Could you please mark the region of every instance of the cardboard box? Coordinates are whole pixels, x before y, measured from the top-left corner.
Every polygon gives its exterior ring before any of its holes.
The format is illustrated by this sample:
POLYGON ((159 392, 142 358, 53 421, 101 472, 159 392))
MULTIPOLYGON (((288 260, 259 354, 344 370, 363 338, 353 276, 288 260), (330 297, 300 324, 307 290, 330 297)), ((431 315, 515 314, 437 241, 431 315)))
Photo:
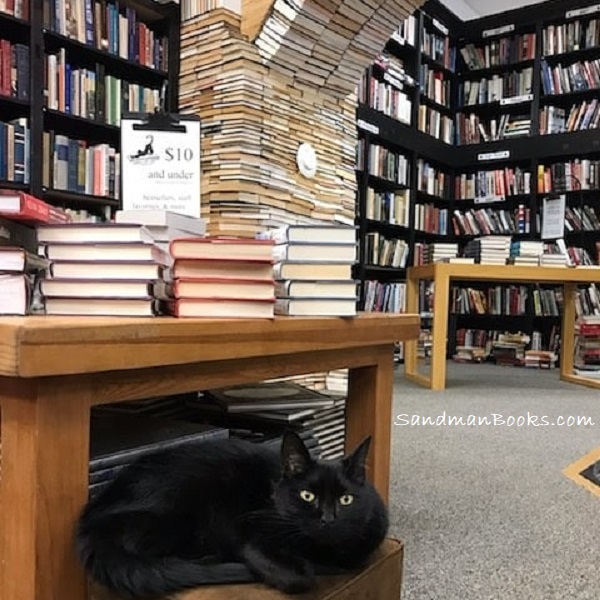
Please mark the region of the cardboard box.
MULTIPOLYGON (((403 571, 403 544, 396 540, 388 539, 384 543, 367 568, 351 576, 320 578, 317 588, 310 593, 291 596, 258 584, 208 586, 176 596, 172 600, 344 600, 400 600, 403 571)), ((92 600, 117 600, 96 589, 91 594, 92 600)))

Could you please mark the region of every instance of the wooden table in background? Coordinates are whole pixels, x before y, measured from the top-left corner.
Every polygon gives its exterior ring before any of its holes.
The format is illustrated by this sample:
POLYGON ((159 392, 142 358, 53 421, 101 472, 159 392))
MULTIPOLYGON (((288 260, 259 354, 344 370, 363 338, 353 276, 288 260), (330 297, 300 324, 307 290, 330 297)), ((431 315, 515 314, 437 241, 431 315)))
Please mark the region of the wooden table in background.
POLYGON ((405 344, 405 374, 407 378, 425 387, 435 390, 443 390, 446 386, 446 360, 450 295, 450 284, 458 282, 550 284, 563 287, 563 309, 561 331, 560 362, 560 377, 568 382, 600 388, 600 382, 573 374, 574 354, 574 331, 576 318, 575 301, 578 284, 600 283, 600 268, 580 268, 498 265, 436 263, 429 265, 409 268, 407 274, 407 313, 419 313, 419 281, 434 281, 434 293, 431 363, 429 377, 418 372, 417 341, 410 341, 405 344))
POLYGON ((347 445, 351 447, 368 434, 373 436, 369 468, 370 478, 384 498, 388 496, 394 342, 418 338, 419 319, 418 315, 362 315, 353 319, 331 318, 277 318, 273 320, 208 320, 59 317, 0 318, 0 392, 2 463, 0 485, 0 557, 2 561, 0 600, 86 600, 86 580, 73 550, 73 526, 88 496, 90 409, 96 405, 260 381, 266 379, 343 368, 350 368, 347 408, 347 445))

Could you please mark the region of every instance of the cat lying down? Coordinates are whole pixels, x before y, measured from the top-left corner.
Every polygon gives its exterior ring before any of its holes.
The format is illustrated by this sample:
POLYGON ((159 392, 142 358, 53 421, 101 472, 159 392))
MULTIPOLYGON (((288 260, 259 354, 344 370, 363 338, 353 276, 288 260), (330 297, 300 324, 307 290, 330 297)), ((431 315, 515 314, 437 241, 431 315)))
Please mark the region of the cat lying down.
POLYGON ((365 477, 365 464, 370 442, 369 437, 342 460, 314 461, 296 432, 287 431, 284 436, 280 454, 256 444, 236 440, 217 440, 156 452, 140 459, 121 471, 109 486, 87 504, 77 524, 76 539, 78 555, 91 578, 124 599, 152 600, 206 584, 259 581, 290 594, 304 592, 312 588, 317 574, 333 574, 360 568, 384 539, 388 525, 387 512, 381 498, 365 477))

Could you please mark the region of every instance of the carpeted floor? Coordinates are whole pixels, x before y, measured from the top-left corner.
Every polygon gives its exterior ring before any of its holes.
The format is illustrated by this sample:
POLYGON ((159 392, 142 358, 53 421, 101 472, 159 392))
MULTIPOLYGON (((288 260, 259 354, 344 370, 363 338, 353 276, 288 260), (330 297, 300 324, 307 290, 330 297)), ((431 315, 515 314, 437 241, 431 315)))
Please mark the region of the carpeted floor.
POLYGON ((598 600, 600 596, 600 498, 571 481, 561 471, 600 445, 600 391, 561 383, 557 371, 540 371, 490 365, 461 365, 449 363, 447 391, 431 392, 404 380, 402 366, 398 366, 395 389, 395 412, 403 423, 414 415, 435 417, 446 415, 488 417, 495 413, 505 418, 529 414, 553 422, 560 416, 577 415, 590 416, 596 425, 579 427, 489 426, 422 426, 400 425, 393 427, 392 483, 391 488, 391 533, 405 542, 406 550, 403 600, 598 600))

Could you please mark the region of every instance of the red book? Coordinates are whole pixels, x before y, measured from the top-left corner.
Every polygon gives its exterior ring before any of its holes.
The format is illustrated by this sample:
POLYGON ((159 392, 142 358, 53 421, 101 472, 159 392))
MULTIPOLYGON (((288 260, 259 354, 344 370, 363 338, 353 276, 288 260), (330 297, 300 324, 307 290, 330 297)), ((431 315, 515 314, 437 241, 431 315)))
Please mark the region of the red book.
POLYGON ((35 224, 56 224, 67 223, 71 221, 71 217, 66 212, 59 208, 55 207, 32 195, 18 190, 4 189, 0 191, 0 216, 10 219, 35 224))

